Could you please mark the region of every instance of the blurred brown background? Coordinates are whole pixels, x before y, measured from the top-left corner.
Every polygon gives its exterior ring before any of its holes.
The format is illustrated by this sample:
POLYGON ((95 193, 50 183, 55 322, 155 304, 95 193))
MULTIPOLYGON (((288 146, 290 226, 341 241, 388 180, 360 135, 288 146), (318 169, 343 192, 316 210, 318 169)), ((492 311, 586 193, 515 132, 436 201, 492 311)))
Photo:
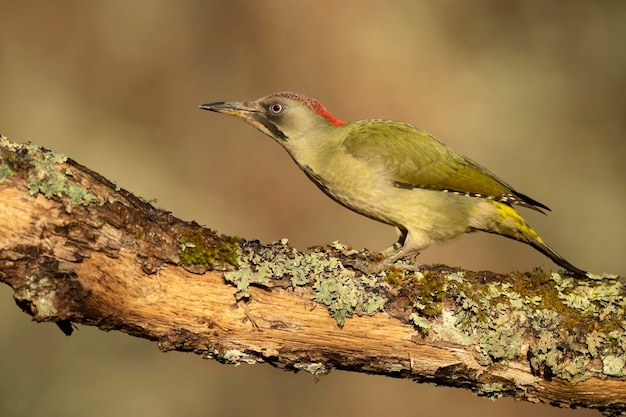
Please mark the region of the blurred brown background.
MULTIPOLYGON (((279 146, 241 121, 199 110, 196 106, 209 101, 254 99, 273 91, 294 90, 316 97, 341 119, 391 118, 419 125, 554 210, 546 217, 523 209, 523 213, 545 240, 575 265, 588 270, 626 273, 624 253, 626 232, 624 171, 626 128, 626 2, 380 1, 343 2, 217 1, 112 0, 86 2, 0 1, 0 132, 14 141, 30 141, 64 153, 181 218, 197 221, 223 233, 270 241, 286 237, 299 249, 336 240, 356 247, 382 250, 396 239, 392 229, 352 213, 326 198, 296 167, 279 146)), ((15 305, 9 288, 0 286, 0 416, 76 416, 337 415, 448 415, 515 416, 598 415, 589 411, 561 410, 504 399, 493 403, 464 391, 336 371, 315 383, 312 375, 284 373, 267 365, 232 367, 205 360, 191 354, 159 353, 154 343, 83 327, 68 339, 52 324, 35 325, 15 305)), ((422 253, 421 261, 500 271, 556 266, 529 247, 497 236, 475 234, 422 253)))

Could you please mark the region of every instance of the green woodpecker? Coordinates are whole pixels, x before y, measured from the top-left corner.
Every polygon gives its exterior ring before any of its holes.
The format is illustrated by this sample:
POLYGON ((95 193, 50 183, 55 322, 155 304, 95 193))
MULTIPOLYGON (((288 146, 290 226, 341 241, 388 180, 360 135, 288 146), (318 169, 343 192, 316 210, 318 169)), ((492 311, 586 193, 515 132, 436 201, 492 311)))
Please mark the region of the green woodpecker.
POLYGON ((530 245, 573 274, 586 275, 585 271, 575 267, 549 247, 515 210, 513 204, 543 212, 548 207, 517 191, 483 167, 459 154, 428 133, 407 123, 376 119, 345 122, 332 115, 321 103, 312 98, 294 92, 278 92, 251 102, 218 102, 203 104, 199 108, 239 117, 279 143, 312 181, 331 198, 346 207, 365 216, 396 227, 400 236, 398 242, 384 252, 387 265, 401 258, 413 257, 434 242, 446 241, 465 233, 478 230, 501 235, 530 245))

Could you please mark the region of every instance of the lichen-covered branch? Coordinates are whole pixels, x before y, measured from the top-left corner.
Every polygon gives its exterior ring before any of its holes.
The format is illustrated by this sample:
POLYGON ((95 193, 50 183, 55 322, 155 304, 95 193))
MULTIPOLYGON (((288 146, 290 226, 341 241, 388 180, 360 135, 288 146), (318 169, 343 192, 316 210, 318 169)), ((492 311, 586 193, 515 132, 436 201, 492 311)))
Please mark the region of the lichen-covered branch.
POLYGON ((626 410, 626 325, 624 285, 618 277, 593 277, 583 280, 537 271, 504 275, 460 270, 442 266, 422 267, 416 271, 398 266, 372 276, 349 267, 356 262, 376 262, 376 254, 354 251, 338 243, 303 253, 289 247, 286 241, 270 244, 219 235, 196 224, 184 222, 138 198, 95 173, 62 156, 36 146, 15 144, 0 136, 0 280, 13 288, 17 304, 37 321, 55 321, 68 335, 74 323, 92 325, 157 341, 162 350, 192 351, 226 363, 269 363, 282 369, 303 370, 319 376, 335 368, 467 388, 481 395, 496 397, 507 396, 566 407, 590 407, 615 415, 626 410))

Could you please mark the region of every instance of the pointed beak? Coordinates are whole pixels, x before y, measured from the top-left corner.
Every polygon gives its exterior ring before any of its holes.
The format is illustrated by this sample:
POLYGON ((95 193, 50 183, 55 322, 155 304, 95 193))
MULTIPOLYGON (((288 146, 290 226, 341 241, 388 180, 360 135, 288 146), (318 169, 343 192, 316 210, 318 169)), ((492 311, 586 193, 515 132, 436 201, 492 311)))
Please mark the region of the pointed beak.
POLYGON ((251 102, 215 102, 200 105, 198 108, 215 112, 234 116, 242 119, 265 134, 277 140, 286 140, 287 138, 283 132, 273 122, 268 119, 264 113, 264 108, 257 102, 253 101, 251 102))
POLYGON ((234 116, 239 117, 246 120, 250 120, 253 116, 253 114, 258 112, 259 110, 256 105, 252 102, 214 102, 200 105, 199 108, 202 109, 225 114, 234 116))

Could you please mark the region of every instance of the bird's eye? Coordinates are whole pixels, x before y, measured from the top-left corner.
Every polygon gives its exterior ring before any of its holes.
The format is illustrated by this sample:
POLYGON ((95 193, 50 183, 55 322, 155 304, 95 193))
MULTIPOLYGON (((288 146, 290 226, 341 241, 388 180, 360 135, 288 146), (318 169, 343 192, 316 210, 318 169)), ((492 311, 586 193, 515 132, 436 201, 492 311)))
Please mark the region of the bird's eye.
POLYGON ((282 105, 278 103, 274 103, 269 106, 269 109, 272 113, 277 114, 281 113, 283 111, 283 107, 282 105))

